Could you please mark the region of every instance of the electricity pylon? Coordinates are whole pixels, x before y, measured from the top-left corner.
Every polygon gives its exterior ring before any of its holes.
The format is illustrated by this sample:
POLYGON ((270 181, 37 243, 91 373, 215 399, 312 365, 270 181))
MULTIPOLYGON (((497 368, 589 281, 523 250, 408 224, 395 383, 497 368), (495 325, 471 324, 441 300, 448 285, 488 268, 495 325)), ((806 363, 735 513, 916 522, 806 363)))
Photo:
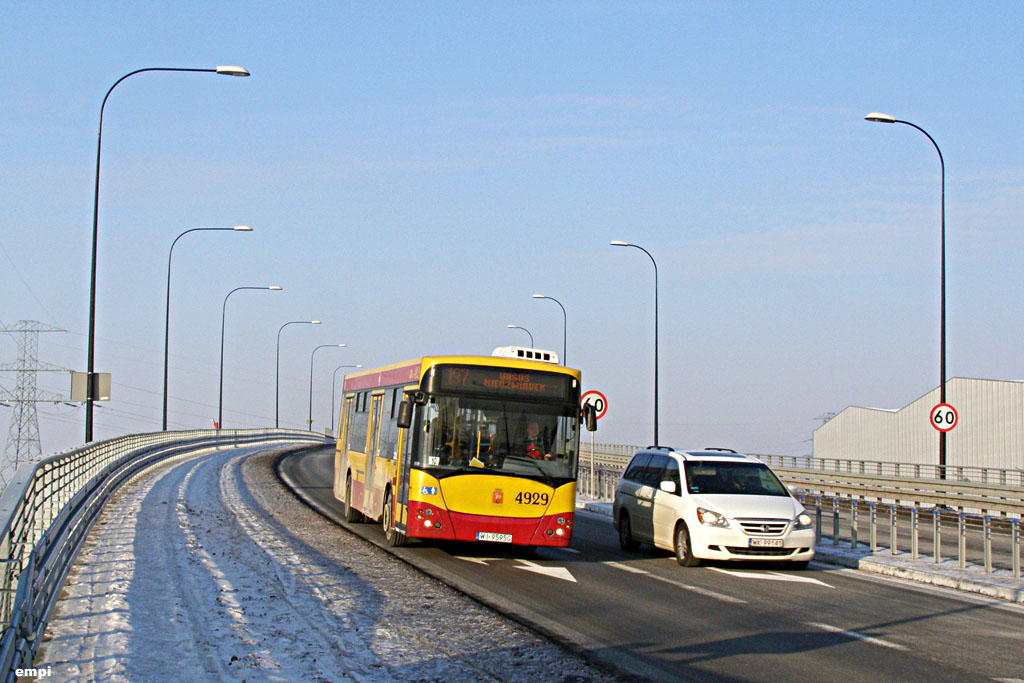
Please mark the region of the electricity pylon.
POLYGON ((0 400, 10 405, 13 409, 2 461, 0 465, 0 481, 5 487, 9 479, 21 464, 39 459, 42 455, 36 407, 37 403, 57 403, 68 400, 65 396, 37 388, 37 372, 70 372, 65 368, 38 361, 38 337, 40 332, 60 332, 64 330, 39 322, 22 320, 11 327, 1 327, 0 332, 11 333, 18 345, 18 359, 13 363, 0 364, 0 371, 17 373, 14 390, 0 389, 0 400))

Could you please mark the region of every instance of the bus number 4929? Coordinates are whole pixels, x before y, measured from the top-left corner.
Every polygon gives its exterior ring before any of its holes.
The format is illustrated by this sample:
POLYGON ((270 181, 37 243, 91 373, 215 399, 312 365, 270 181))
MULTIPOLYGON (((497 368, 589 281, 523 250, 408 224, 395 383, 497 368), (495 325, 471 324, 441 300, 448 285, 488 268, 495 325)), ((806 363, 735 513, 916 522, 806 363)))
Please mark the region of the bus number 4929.
POLYGON ((515 497, 516 503, 531 505, 547 505, 549 501, 549 494, 542 492, 521 492, 515 497))

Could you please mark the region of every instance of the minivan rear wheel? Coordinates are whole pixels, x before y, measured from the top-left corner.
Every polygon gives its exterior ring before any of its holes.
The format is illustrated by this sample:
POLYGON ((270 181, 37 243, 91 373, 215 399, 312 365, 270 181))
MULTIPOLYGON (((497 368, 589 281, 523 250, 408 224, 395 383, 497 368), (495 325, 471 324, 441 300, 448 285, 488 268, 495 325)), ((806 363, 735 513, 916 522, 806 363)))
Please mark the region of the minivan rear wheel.
POLYGON ((631 527, 628 514, 623 512, 620 517, 618 530, 619 542, 621 549, 625 551, 634 551, 639 547, 639 543, 632 538, 631 527))
POLYGON ((674 538, 674 545, 675 553, 678 564, 685 567, 693 567, 700 564, 700 559, 694 556, 688 529, 685 523, 679 522, 676 528, 674 538))

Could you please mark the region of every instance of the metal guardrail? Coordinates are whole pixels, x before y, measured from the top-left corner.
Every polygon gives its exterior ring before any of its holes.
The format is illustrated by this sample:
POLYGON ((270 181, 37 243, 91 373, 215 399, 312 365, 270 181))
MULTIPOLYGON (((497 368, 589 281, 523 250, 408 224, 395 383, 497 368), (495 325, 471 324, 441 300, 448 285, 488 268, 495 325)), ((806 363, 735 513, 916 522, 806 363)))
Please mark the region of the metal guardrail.
POLYGON ((119 485, 145 468, 167 458, 204 448, 230 447, 278 442, 324 442, 326 438, 310 431, 276 429, 254 430, 201 430, 130 435, 63 452, 20 467, 0 497, 0 601, 3 631, 0 637, 0 675, 6 681, 14 681, 16 669, 32 663, 37 643, 46 627, 46 620, 72 562, 93 523, 109 498, 119 485))
POLYGON ((1024 468, 1009 469, 951 465, 942 466, 938 465, 879 461, 862 461, 814 458, 806 456, 787 456, 754 454, 777 471, 781 468, 806 470, 811 469, 822 472, 850 475, 862 475, 904 480, 913 479, 940 480, 954 482, 969 482, 983 486, 1003 486, 1024 488, 1024 468))

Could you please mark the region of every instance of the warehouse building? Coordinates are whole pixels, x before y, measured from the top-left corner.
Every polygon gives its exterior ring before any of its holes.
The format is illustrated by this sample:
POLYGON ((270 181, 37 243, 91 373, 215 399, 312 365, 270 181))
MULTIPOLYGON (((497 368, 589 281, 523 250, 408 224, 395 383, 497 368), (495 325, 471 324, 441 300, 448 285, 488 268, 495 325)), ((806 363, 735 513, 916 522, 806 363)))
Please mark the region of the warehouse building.
MULTIPOLYGON (((948 466, 985 467, 1008 469, 1024 469, 1024 382, 959 378, 951 378, 946 382, 946 402, 954 406, 959 414, 957 425, 947 434, 946 461, 948 466)), ((898 409, 847 407, 813 432, 813 454, 815 458, 909 463, 935 465, 938 461, 939 433, 930 423, 930 411, 939 402, 939 388, 898 409)))

